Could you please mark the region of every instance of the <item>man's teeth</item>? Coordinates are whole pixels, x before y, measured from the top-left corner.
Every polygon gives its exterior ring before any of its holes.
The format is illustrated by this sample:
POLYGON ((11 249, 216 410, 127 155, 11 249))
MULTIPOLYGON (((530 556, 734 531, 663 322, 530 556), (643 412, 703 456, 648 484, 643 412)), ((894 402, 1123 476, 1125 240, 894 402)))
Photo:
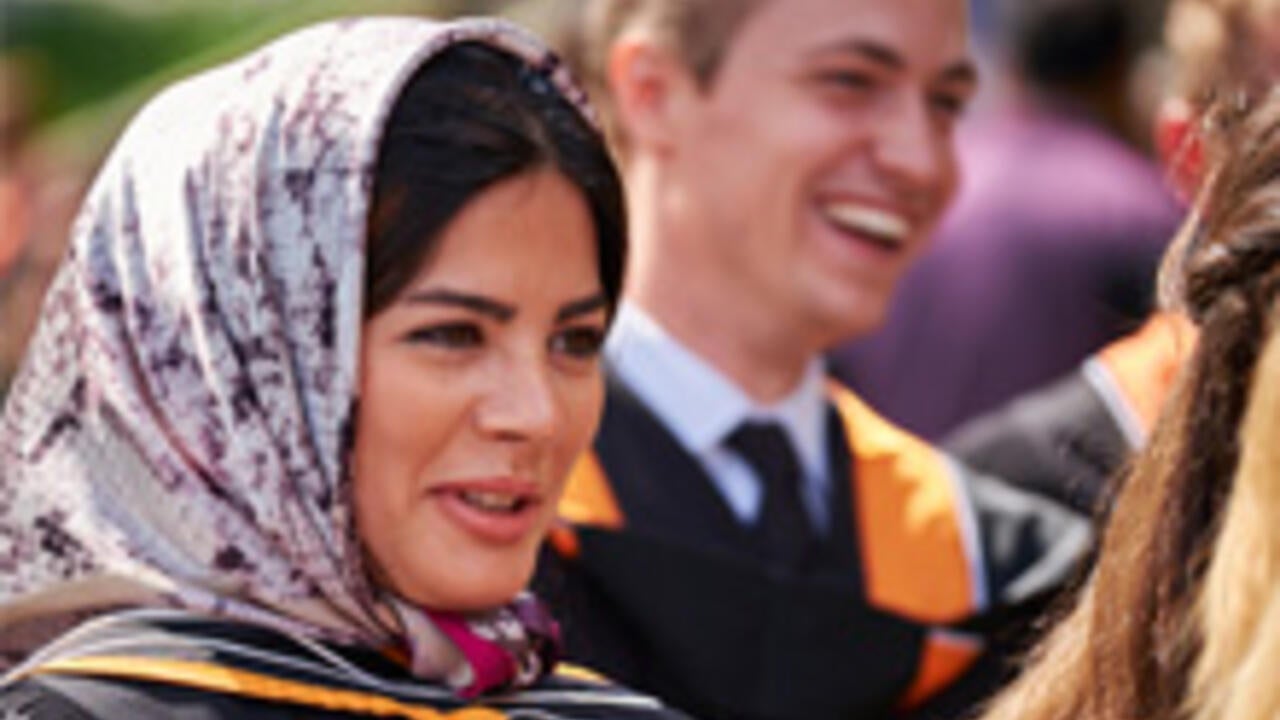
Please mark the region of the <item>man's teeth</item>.
POLYGON ((905 240, 911 229, 910 223, 899 215, 862 205, 846 204, 826 204, 823 208, 824 213, 829 220, 846 230, 872 236, 898 246, 905 240))
POLYGON ((460 497, 468 504, 479 509, 492 512, 510 512, 519 508, 523 502, 520 496, 495 492, 477 491, 466 491, 460 493, 460 497))

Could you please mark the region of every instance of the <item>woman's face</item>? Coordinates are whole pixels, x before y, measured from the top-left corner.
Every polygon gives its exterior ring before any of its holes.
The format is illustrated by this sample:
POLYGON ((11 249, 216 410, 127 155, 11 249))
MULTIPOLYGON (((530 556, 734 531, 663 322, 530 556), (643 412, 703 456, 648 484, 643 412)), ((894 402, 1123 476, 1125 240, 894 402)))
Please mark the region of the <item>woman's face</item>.
POLYGON ((505 179, 473 197, 445 229, 434 252, 399 297, 364 324, 361 390, 354 456, 354 498, 358 533, 372 561, 377 580, 412 602, 440 610, 476 610, 502 605, 528 583, 542 538, 552 520, 569 468, 593 436, 603 404, 603 379, 598 357, 606 327, 607 303, 597 269, 594 227, 583 195, 557 171, 541 170, 505 179))

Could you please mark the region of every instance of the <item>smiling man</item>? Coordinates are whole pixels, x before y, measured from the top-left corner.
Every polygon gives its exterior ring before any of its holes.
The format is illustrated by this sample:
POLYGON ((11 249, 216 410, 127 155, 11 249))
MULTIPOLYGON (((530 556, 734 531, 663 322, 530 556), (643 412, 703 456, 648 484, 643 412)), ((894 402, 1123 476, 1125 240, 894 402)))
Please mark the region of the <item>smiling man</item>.
POLYGON ((921 251, 957 186, 952 131, 977 82, 967 50, 966 7, 960 0, 593 0, 582 39, 585 73, 604 103, 627 183, 634 249, 626 296, 607 350, 611 380, 602 432, 572 478, 541 586, 560 605, 572 655, 625 682, 651 691, 698 716, 733 718, 883 717, 915 712, 935 717, 961 711, 989 677, 993 634, 1060 579, 1090 540, 1083 522, 1057 506, 972 473, 946 455, 885 423, 848 391, 826 380, 820 353, 836 342, 869 330, 881 319, 896 281, 921 251))
MULTIPOLYGON (((956 188, 956 165, 951 145, 953 126, 975 87, 974 71, 967 56, 964 4, 956 0, 893 2, 833 0, 752 3, 706 78, 688 69, 680 55, 644 29, 642 10, 618 34, 605 65, 617 127, 624 134, 637 252, 629 298, 690 349, 714 363, 748 393, 767 403, 793 390, 818 349, 877 324, 897 279, 919 252, 956 188)), ((715 2, 680 3, 689 13, 715 2)))

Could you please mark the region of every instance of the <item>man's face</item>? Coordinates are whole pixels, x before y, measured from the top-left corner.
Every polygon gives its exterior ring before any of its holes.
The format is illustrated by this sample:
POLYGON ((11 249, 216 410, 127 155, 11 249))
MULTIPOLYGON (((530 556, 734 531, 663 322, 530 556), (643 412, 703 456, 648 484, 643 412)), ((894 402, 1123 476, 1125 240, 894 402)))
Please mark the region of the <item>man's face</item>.
POLYGON ((675 210, 698 236, 698 267, 682 268, 692 283, 712 272, 735 289, 735 302, 749 296, 753 305, 734 310, 772 316, 822 345, 868 329, 879 321, 897 279, 916 257, 954 191, 957 178, 951 137, 957 118, 974 90, 975 78, 967 54, 966 8, 963 0, 767 0, 747 19, 732 42, 713 82, 678 119, 672 178, 682 199, 675 210))

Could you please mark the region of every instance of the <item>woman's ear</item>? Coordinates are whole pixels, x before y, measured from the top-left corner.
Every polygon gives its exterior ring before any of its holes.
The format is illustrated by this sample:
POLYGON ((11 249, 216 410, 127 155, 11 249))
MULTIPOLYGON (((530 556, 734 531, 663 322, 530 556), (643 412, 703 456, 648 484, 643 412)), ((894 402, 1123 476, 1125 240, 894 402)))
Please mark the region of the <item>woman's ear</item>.
POLYGON ((1184 98, 1168 98, 1161 105, 1156 117, 1155 146, 1175 191, 1184 202, 1189 202, 1195 197, 1204 173, 1203 139, 1199 131, 1198 118, 1190 104, 1184 98))
POLYGON ((621 37, 610 49, 606 71, 616 119, 631 152, 666 154, 676 146, 680 121, 687 120, 687 114, 699 91, 695 79, 675 53, 664 45, 642 35, 621 37))

